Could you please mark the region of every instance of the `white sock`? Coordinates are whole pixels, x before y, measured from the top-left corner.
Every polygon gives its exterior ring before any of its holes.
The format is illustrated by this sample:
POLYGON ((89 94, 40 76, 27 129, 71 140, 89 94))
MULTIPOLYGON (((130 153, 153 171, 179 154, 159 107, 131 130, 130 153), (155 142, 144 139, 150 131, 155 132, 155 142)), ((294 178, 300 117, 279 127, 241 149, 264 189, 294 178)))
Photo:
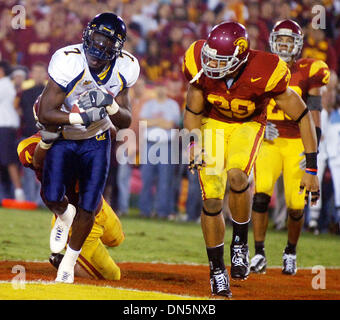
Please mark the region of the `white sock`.
POLYGON ((62 264, 70 267, 71 268, 73 268, 75 265, 79 255, 81 251, 81 249, 78 251, 74 250, 67 245, 67 248, 64 256, 62 260, 62 264))
POLYGON ((61 220, 69 226, 72 224, 74 216, 76 209, 73 205, 69 203, 64 213, 58 216, 61 220))

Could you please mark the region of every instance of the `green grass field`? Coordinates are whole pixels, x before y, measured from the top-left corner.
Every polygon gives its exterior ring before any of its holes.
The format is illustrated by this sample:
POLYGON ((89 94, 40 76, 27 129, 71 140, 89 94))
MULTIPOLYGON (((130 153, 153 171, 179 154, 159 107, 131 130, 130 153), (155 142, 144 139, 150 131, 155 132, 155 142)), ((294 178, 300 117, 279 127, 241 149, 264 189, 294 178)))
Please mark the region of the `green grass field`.
MULTIPOLYGON (((121 219, 126 238, 122 245, 117 248, 109 248, 110 252, 115 261, 120 262, 126 261, 147 262, 188 263, 207 264, 207 259, 204 242, 200 225, 196 223, 176 222, 153 219, 141 219, 134 209, 129 214, 121 219)), ((22 260, 45 261, 49 259, 49 240, 51 213, 46 210, 24 211, 0 208, 0 260, 22 260)), ((340 237, 335 235, 323 234, 316 236, 303 231, 298 246, 298 267, 311 267, 317 265, 340 267, 340 237)), ((266 243, 266 253, 269 266, 280 266, 282 254, 287 240, 287 232, 268 229, 266 243)), ((229 247, 231 236, 231 227, 227 226, 225 241, 225 263, 230 266, 229 247)), ((249 236, 250 256, 254 255, 253 235, 250 227, 249 236)))

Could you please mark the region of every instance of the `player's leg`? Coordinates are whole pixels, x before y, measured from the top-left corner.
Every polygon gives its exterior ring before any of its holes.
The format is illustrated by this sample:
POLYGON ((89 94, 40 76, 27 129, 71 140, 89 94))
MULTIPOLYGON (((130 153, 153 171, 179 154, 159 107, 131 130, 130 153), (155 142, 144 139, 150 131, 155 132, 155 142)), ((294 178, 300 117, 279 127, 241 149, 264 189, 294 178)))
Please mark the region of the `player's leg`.
POLYGON ((74 266, 79 255, 82 247, 93 226, 96 213, 101 204, 102 195, 104 191, 110 163, 110 156, 111 140, 109 132, 107 130, 104 140, 98 140, 94 137, 86 140, 82 140, 77 143, 77 154, 79 160, 77 164, 77 177, 79 181, 79 196, 78 211, 72 225, 72 234, 63 259, 59 267, 56 281, 67 282, 73 282, 73 274, 74 266), (66 276, 69 280, 65 281, 66 276))
POLYGON ((299 162, 303 159, 300 155, 303 151, 303 145, 301 139, 286 139, 285 147, 280 148, 284 158, 283 171, 283 175, 285 195, 287 210, 287 221, 288 237, 286 246, 283 255, 283 265, 282 272, 289 275, 293 275, 297 272, 296 251, 298 242, 304 223, 304 209, 305 205, 304 194, 299 194, 299 187, 303 172, 299 167, 299 162))
POLYGON ((272 194, 274 189, 275 183, 282 171, 282 159, 278 148, 275 142, 263 141, 258 154, 254 167, 255 193, 253 197, 252 210, 252 222, 254 238, 255 252, 255 256, 251 259, 250 268, 250 272, 260 273, 264 273, 266 269, 265 238, 268 225, 268 209, 272 194))
POLYGON ((103 205, 100 213, 96 216, 95 223, 96 224, 102 227, 103 233, 100 238, 104 245, 111 247, 116 247, 120 245, 124 241, 125 237, 122 227, 121 221, 107 202, 103 198, 103 205))
POLYGON ((232 242, 230 247, 231 265, 231 278, 236 279, 245 280, 249 273, 249 260, 248 237, 248 227, 250 220, 251 206, 252 196, 249 187, 249 176, 257 155, 260 146, 263 139, 264 127, 258 123, 247 123, 237 126, 230 136, 227 151, 227 170, 230 187, 229 200, 229 206, 233 223, 233 231, 232 242))
MULTIPOLYGON (((103 245, 104 244, 108 246, 113 247, 120 245, 124 239, 124 235, 121 223, 118 217, 103 198, 103 204, 101 209, 96 216, 95 222, 88 237, 86 238, 74 269, 74 275, 79 277, 95 279, 120 280, 120 270, 103 245)), ((49 260, 54 267, 58 269, 59 266, 63 257, 63 254, 52 254, 49 260)), ((52 219, 52 228, 55 221, 55 216, 52 219)))
POLYGON ((42 181, 41 194, 44 202, 49 209, 58 216, 57 220, 50 234, 50 248, 53 253, 60 253, 65 247, 69 230, 71 226, 76 213, 76 208, 71 204, 65 196, 66 190, 66 186, 72 184, 75 179, 75 172, 76 160, 73 153, 74 144, 70 143, 65 140, 61 140, 54 143, 51 149, 48 150, 44 164, 42 181))
POLYGON ((224 247, 225 225, 224 217, 222 211, 222 201, 224 196, 226 184, 225 158, 225 129, 227 128, 224 123, 211 119, 207 119, 201 129, 203 134, 203 145, 206 153, 204 159, 207 164, 199 173, 199 180, 202 192, 203 206, 201 216, 201 226, 205 242, 207 255, 208 256, 210 271, 210 281, 212 294, 231 297, 229 285, 229 279, 224 262, 224 247), (218 135, 216 129, 220 129, 218 135))
POLYGON ((94 225, 82 248, 81 254, 79 256, 77 263, 82 266, 83 271, 84 270, 95 279, 118 280, 120 279, 120 269, 116 264, 103 244, 111 247, 115 247, 121 244, 124 239, 124 235, 121 223, 119 219, 107 202, 103 198, 103 204, 101 209, 96 216, 94 225))

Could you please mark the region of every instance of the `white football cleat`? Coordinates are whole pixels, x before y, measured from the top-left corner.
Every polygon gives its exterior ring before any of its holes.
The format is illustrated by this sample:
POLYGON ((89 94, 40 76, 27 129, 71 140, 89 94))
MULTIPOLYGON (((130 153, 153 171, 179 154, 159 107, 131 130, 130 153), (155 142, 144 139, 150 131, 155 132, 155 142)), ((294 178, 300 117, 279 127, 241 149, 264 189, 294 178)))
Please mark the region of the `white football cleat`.
POLYGON ((53 227, 51 231, 50 238, 50 248, 53 254, 54 253, 60 253, 65 247, 67 242, 69 231, 76 213, 76 209, 73 205, 69 204, 66 211, 63 215, 63 220, 59 217, 57 218, 53 227))
POLYGON ((74 282, 74 268, 67 268, 62 265, 62 263, 61 263, 58 269, 57 276, 55 280, 55 282, 62 283, 68 283, 70 284, 74 282))

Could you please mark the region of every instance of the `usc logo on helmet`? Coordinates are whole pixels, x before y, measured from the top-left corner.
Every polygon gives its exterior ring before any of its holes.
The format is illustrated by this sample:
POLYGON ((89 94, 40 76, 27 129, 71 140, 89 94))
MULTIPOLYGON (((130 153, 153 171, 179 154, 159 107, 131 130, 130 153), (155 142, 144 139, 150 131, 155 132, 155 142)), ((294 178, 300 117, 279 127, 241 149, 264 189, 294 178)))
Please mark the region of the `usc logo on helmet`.
POLYGON ((236 39, 233 44, 234 44, 234 45, 239 47, 239 53, 241 54, 247 50, 248 46, 248 42, 246 38, 242 37, 241 37, 237 39, 236 39))

